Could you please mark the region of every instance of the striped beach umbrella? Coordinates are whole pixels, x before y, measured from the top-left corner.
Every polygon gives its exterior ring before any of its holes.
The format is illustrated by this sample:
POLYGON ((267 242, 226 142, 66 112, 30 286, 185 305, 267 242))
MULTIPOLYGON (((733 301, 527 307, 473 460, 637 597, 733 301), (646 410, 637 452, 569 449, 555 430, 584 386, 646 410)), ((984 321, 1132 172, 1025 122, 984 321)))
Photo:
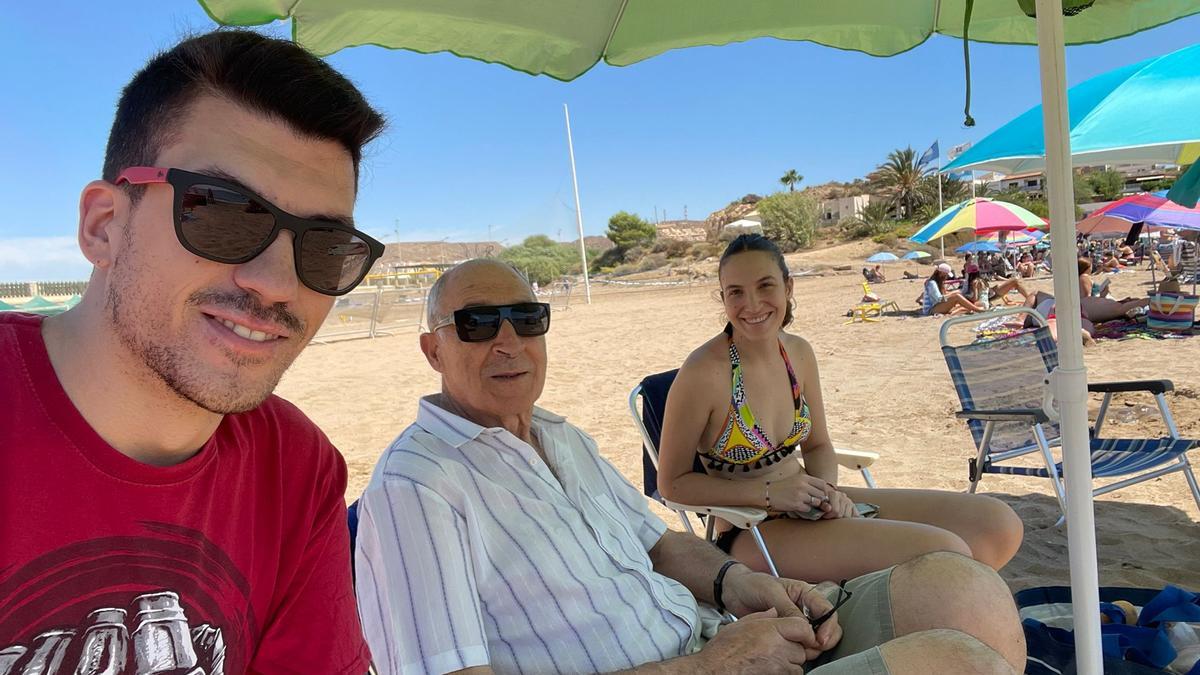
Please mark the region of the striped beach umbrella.
POLYGON ((1147 232, 1168 228, 1200 230, 1200 208, 1186 208, 1168 199, 1165 192, 1135 194, 1104 206, 1076 224, 1077 232, 1094 237, 1127 235, 1134 223, 1144 223, 1147 232))
POLYGON ((918 250, 914 250, 907 253, 902 256, 903 259, 908 260, 917 260, 932 257, 930 253, 923 251, 918 250))
POLYGON ((925 243, 952 233, 964 230, 971 230, 978 236, 1002 231, 1019 232, 1035 229, 1046 229, 1048 225, 1046 220, 1017 205, 987 198, 972 198, 948 208, 911 236, 910 240, 919 243, 925 243))

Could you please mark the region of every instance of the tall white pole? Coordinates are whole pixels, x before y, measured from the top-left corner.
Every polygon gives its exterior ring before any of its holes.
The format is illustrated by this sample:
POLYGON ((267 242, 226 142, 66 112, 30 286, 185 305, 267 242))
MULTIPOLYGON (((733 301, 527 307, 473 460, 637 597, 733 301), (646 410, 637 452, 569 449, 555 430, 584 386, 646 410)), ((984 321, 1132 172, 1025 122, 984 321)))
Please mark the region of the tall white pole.
MULTIPOLYGON (((942 165, 939 146, 938 159, 938 169, 937 173, 939 206, 938 209, 939 214, 944 211, 942 190, 941 171, 942 165)), ((945 259, 945 249, 944 236, 940 239, 941 257, 945 259)))
POLYGON ((564 112, 566 123, 567 136, 575 199, 580 252, 585 288, 586 301, 589 305, 591 301, 590 284, 587 261, 578 184, 576 173, 575 160, 573 152, 573 145, 567 104, 564 103, 564 112))
POLYGON ((1068 544, 1077 669, 1081 673, 1099 673, 1103 672, 1099 607, 1098 578, 1087 409, 1086 372, 1082 351, 1079 286, 1074 265, 1068 264, 1075 256, 1074 204, 1066 88, 1062 0, 1036 0, 1037 27, 1046 157, 1046 172, 1053 259, 1059 263, 1054 266, 1054 287, 1057 306, 1059 365, 1051 375, 1051 384, 1061 416, 1060 426, 1063 442, 1063 470, 1066 486, 1068 544))

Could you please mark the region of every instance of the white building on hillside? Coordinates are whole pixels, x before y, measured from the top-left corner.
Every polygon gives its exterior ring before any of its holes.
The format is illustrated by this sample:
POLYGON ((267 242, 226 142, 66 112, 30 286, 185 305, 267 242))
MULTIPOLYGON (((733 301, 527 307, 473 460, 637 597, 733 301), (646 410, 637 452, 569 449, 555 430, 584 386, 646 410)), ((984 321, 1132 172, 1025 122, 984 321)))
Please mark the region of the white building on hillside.
POLYGON ((823 224, 828 225, 835 224, 843 219, 859 217, 864 209, 870 202, 870 195, 864 194, 843 198, 823 200, 820 203, 820 217, 823 224))

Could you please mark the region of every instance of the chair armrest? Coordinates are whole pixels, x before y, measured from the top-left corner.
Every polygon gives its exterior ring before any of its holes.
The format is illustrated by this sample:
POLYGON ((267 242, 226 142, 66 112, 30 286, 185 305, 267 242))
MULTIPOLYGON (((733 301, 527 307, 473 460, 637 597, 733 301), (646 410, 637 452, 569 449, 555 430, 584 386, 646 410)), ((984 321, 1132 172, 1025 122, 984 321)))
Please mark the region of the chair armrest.
POLYGON ((845 448, 835 448, 835 452, 838 464, 843 467, 854 470, 859 470, 869 467, 879 459, 880 455, 874 452, 849 449, 845 448))
POLYGON ((1173 381, 1161 379, 1159 380, 1125 381, 1096 383, 1088 383, 1088 392, 1109 393, 1143 391, 1158 394, 1173 391, 1173 381))
POLYGON ((670 509, 715 516, 721 518, 742 529, 747 529, 765 520, 768 514, 766 510, 749 507, 713 506, 699 506, 682 504, 663 499, 665 505, 670 509))
POLYGON ((1000 410, 981 410, 959 411, 954 414, 960 419, 987 421, 1024 421, 1040 423, 1046 423, 1050 419, 1042 409, 1002 409, 1000 410))

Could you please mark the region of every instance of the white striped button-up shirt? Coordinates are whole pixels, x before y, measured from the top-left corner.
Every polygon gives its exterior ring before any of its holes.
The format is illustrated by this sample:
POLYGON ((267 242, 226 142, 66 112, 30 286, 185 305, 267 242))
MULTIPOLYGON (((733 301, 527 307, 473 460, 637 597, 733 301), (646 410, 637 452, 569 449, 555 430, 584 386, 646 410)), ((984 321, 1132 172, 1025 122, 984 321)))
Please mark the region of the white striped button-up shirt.
POLYGON ((483 428, 422 399, 416 421, 395 440, 382 457, 361 500, 356 559, 359 612, 379 673, 443 673, 486 664, 498 672, 537 673, 607 672, 690 653, 700 646, 701 620, 695 598, 679 583, 654 571, 648 553, 667 528, 648 508, 645 499, 598 453, 595 441, 559 416, 540 409, 534 411, 532 428, 550 466, 527 444, 502 428, 483 428))

